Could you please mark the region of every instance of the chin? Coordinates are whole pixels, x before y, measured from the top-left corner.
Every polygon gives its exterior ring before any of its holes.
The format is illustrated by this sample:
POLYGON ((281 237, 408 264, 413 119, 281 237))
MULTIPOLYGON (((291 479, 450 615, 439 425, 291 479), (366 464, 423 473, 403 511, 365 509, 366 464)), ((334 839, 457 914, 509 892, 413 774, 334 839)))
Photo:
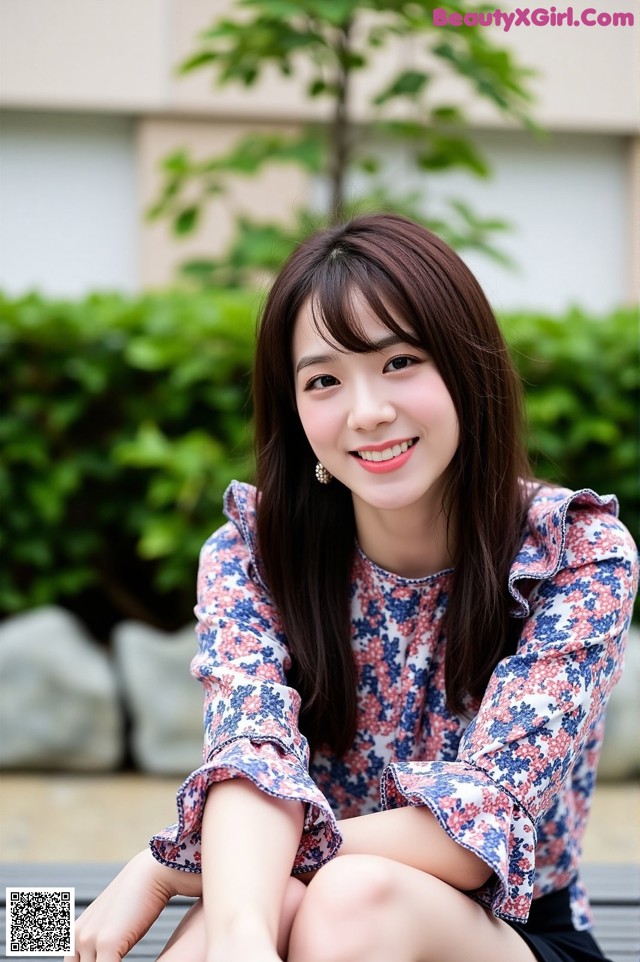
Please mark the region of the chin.
POLYGON ((421 486, 419 490, 406 489, 393 491, 390 486, 388 490, 370 491, 359 491, 352 488, 352 493, 369 506, 378 510, 402 510, 419 506, 421 502, 429 498, 429 490, 421 486))

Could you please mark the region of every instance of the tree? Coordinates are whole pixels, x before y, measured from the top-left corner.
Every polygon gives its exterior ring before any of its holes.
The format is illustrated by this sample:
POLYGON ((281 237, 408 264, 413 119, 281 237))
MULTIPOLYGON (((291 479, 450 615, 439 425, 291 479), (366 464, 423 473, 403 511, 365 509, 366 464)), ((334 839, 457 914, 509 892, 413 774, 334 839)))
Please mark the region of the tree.
POLYGON ((204 205, 225 193, 231 175, 254 175, 269 163, 296 163, 313 175, 323 175, 330 183, 330 203, 328 212, 297 211, 297 227, 287 231, 274 224, 256 223, 246 216, 238 216, 236 238, 224 259, 190 262, 184 270, 201 279, 231 284, 242 283, 252 267, 275 269, 298 239, 323 219, 334 223, 357 209, 390 208, 420 220, 440 233, 457 249, 474 248, 504 261, 508 260, 494 247, 491 236, 507 226, 502 220, 478 218, 468 205, 453 199, 446 217, 438 219, 423 210, 421 195, 394 191, 383 181, 375 143, 394 141, 407 145, 417 169, 429 177, 457 167, 486 178, 490 167, 469 137, 467 113, 457 104, 441 100, 437 87, 443 72, 463 79, 480 97, 491 102, 505 115, 527 125, 530 96, 525 85, 529 71, 517 65, 507 50, 494 45, 483 26, 433 26, 434 0, 238 0, 233 13, 218 20, 201 34, 198 49, 179 67, 183 74, 202 69, 213 69, 218 85, 237 84, 252 87, 270 64, 293 82, 302 83, 307 97, 328 102, 328 122, 310 125, 294 137, 255 132, 240 140, 228 154, 196 161, 185 149, 176 151, 162 161, 164 182, 150 216, 169 217, 178 236, 195 231, 204 205), (354 120, 350 99, 354 75, 368 68, 381 48, 410 38, 419 55, 369 96, 372 120, 365 130, 354 120), (347 205, 347 177, 357 169, 370 181, 355 205, 347 205))

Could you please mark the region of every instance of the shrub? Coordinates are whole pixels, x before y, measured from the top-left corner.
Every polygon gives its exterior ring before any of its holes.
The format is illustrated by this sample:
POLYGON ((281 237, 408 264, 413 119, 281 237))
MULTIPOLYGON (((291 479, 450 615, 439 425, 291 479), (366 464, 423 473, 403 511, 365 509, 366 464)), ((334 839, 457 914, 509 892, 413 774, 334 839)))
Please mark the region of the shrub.
POLYGON ((596 318, 574 309, 562 318, 523 313, 504 316, 501 321, 515 361, 524 382, 529 426, 529 451, 538 476, 575 488, 591 487, 601 493, 614 493, 619 497, 621 517, 637 540, 640 522, 640 490, 638 484, 638 443, 637 424, 640 371, 638 363, 638 315, 634 309, 620 309, 603 318, 596 318))
POLYGON ((252 359, 255 295, 224 291, 195 297, 179 293, 152 295, 131 300, 118 296, 92 296, 80 303, 53 302, 34 295, 15 301, 0 299, 0 489, 3 506, 0 548, 4 561, 0 575, 0 611, 5 613, 57 601, 77 609, 103 638, 115 620, 128 615, 167 627, 178 627, 190 618, 198 549, 209 532, 222 521, 221 496, 231 478, 252 473, 248 373, 252 359))
MULTIPOLYGON (((252 478, 249 383, 258 296, 237 290, 194 294, 169 292, 130 299, 114 295, 94 295, 78 303, 50 301, 34 294, 14 301, 0 297, 0 495, 3 507, 0 534, 0 615, 47 603, 61 603, 80 614, 98 637, 106 638, 115 620, 132 616, 168 629, 180 626, 191 618, 198 550, 208 534, 222 522, 221 495, 231 478, 252 478)), ((621 310, 602 320, 574 312, 561 319, 522 314, 503 317, 504 327, 527 388, 531 446, 539 475, 575 487, 587 486, 620 495, 623 519, 636 530, 639 506, 636 479, 635 398, 638 382, 634 314, 621 310)))

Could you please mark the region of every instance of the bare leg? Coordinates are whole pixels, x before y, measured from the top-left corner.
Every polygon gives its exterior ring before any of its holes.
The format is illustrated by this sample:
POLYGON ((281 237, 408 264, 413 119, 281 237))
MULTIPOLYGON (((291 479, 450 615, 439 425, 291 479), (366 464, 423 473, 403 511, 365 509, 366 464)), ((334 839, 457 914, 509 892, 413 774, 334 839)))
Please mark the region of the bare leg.
POLYGON ((337 858, 322 868, 310 883, 294 922, 290 937, 288 962, 412 962, 503 962, 535 962, 532 952, 516 932, 464 894, 430 875, 386 858, 364 855, 350 855, 337 858))
MULTIPOLYGON (((158 957, 163 962, 183 962, 187 959, 191 962, 204 962, 206 955, 205 923, 202 899, 198 899, 185 915, 158 957)), ((297 879, 291 878, 285 892, 278 936, 277 951, 282 959, 286 959, 289 939, 293 921, 306 891, 304 884, 297 879)))

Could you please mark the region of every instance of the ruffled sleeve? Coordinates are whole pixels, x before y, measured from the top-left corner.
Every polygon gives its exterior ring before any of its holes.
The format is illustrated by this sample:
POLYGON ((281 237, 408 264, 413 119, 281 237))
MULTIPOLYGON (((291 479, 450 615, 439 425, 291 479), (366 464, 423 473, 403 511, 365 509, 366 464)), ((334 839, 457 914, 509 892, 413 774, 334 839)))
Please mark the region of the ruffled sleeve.
POLYGON ((200 650, 191 664, 192 673, 203 683, 205 696, 203 765, 187 778, 177 793, 178 822, 150 839, 152 854, 162 863, 191 872, 200 872, 201 821, 207 790, 215 782, 238 777, 249 779, 261 790, 275 797, 302 801, 306 805, 303 835, 294 866, 295 873, 316 869, 334 855, 342 841, 331 807, 308 774, 309 752, 307 742, 298 729, 299 694, 287 685, 286 673, 291 664, 286 641, 259 569, 254 542, 255 488, 234 482, 225 496, 225 511, 231 521, 212 536, 202 549, 198 578, 197 629, 200 650))
POLYGON ((586 742, 601 719, 612 686, 619 676, 638 578, 637 553, 631 537, 617 518, 615 497, 601 498, 588 489, 571 495, 562 489, 547 489, 535 498, 529 515, 530 531, 511 569, 510 588, 515 616, 525 619, 516 654, 501 661, 495 669, 476 716, 463 735, 456 761, 395 763, 387 767, 382 777, 383 806, 426 805, 453 839, 485 861, 493 871, 492 879, 474 896, 500 917, 524 922, 528 916, 533 890, 537 822, 551 807, 586 742))

